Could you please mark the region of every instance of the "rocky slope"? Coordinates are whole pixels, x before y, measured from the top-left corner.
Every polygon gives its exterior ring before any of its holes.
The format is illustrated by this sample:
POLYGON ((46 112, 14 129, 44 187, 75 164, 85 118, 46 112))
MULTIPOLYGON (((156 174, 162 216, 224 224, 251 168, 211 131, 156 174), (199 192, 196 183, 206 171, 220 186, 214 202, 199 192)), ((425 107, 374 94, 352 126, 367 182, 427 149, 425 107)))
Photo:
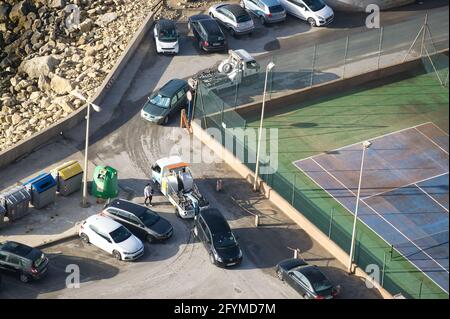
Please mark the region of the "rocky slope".
MULTIPOLYGON (((67 93, 75 89, 79 90, 86 96, 93 96, 96 88, 100 85, 150 10, 155 0, 0 0, 0 150, 5 149, 58 121, 80 107, 84 103, 67 93), (73 10, 66 10, 69 4, 77 4, 80 14, 78 28, 66 22, 74 16, 73 10)), ((166 8, 164 15, 170 16, 172 11, 166 8)))

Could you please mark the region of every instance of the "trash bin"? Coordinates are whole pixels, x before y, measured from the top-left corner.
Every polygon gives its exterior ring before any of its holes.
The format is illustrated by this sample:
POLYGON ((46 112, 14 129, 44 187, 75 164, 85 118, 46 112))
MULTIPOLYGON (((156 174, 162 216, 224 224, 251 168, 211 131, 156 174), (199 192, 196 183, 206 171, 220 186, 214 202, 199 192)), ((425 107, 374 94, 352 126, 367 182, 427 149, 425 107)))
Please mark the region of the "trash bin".
POLYGON ((0 204, 0 228, 4 222, 6 213, 6 209, 3 207, 4 206, 0 204))
POLYGON ((0 205, 6 209, 6 215, 10 221, 14 221, 28 214, 29 210, 28 211, 30 200, 31 202, 31 196, 28 190, 23 186, 16 186, 0 194, 0 205))
POLYGON ((31 195, 31 202, 35 208, 39 209, 44 207, 54 202, 55 202, 57 184, 55 180, 51 174, 47 173, 43 173, 24 183, 24 185, 27 189, 31 195))
POLYGON ((93 179, 92 187, 91 191, 92 195, 98 198, 104 198, 104 199, 117 197, 119 192, 118 185, 118 177, 117 170, 111 167, 107 166, 97 166, 95 169, 93 179))
POLYGON ((70 161, 61 165, 56 168, 51 172, 53 176, 57 183, 57 190, 61 195, 66 196, 70 195, 71 193, 75 192, 81 188, 82 184, 83 173, 83 169, 77 161, 70 161))

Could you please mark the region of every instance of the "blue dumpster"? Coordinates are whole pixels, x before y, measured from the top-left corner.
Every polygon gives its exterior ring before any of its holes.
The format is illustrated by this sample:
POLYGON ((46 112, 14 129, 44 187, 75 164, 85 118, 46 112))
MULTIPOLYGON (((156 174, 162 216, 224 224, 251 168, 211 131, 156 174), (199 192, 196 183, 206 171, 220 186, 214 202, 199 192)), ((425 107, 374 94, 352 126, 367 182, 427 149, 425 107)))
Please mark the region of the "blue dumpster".
POLYGON ((27 188, 31 195, 31 202, 35 208, 39 209, 44 207, 54 202, 56 196, 57 184, 55 180, 51 174, 43 173, 24 183, 24 186, 27 188))
POLYGON ((28 213, 29 204, 31 199, 31 196, 28 190, 23 186, 16 186, 11 188, 0 194, 0 206, 3 206, 6 210, 6 216, 8 217, 9 221, 13 221, 22 217, 28 213))

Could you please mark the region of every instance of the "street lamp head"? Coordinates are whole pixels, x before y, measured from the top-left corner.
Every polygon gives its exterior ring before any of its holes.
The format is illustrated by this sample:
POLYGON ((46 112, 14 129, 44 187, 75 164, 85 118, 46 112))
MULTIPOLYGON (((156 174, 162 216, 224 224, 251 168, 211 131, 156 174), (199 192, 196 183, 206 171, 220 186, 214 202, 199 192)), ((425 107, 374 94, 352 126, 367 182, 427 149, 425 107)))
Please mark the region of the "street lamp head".
POLYGON ((99 106, 95 104, 91 103, 89 103, 92 107, 95 112, 101 112, 102 110, 103 109, 99 106))
POLYGON ((364 149, 365 147, 366 149, 370 147, 372 144, 370 141, 367 141, 363 142, 364 149))
POLYGON ((271 71, 275 66, 276 65, 272 62, 270 62, 267 66, 267 68, 266 66, 267 71, 271 71))

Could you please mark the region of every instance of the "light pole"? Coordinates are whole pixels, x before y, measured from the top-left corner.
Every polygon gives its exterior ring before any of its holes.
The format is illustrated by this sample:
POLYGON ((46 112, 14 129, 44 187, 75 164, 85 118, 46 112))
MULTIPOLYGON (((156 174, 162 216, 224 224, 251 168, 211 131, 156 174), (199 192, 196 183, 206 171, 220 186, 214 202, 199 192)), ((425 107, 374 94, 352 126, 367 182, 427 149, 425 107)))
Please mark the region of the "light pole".
POLYGON ((268 77, 269 72, 274 68, 275 64, 271 62, 267 65, 266 69, 265 80, 263 96, 262 103, 261 117, 259 131, 259 135, 257 149, 257 156, 256 161, 255 176, 253 188, 254 192, 258 190, 259 166, 260 150, 262 134, 262 130, 264 117, 265 101, 267 87, 268 77))
POLYGON ((348 268, 348 273, 351 274, 352 272, 353 258, 355 245, 356 229, 357 218, 359 205, 360 194, 362 179, 363 170, 365 153, 366 149, 370 147, 372 143, 368 141, 363 142, 362 156, 361 163, 359 180, 358 187, 354 217, 352 236, 351 244, 350 253, 348 268))
POLYGON ((81 207, 86 208, 90 205, 87 199, 87 186, 88 166, 88 157, 89 135, 90 110, 91 106, 95 112, 99 112, 102 110, 101 107, 88 101, 89 100, 80 93, 81 92, 76 91, 72 91, 70 94, 81 100, 86 102, 87 104, 86 126, 85 149, 84 169, 83 180, 83 196, 82 200, 81 207))

